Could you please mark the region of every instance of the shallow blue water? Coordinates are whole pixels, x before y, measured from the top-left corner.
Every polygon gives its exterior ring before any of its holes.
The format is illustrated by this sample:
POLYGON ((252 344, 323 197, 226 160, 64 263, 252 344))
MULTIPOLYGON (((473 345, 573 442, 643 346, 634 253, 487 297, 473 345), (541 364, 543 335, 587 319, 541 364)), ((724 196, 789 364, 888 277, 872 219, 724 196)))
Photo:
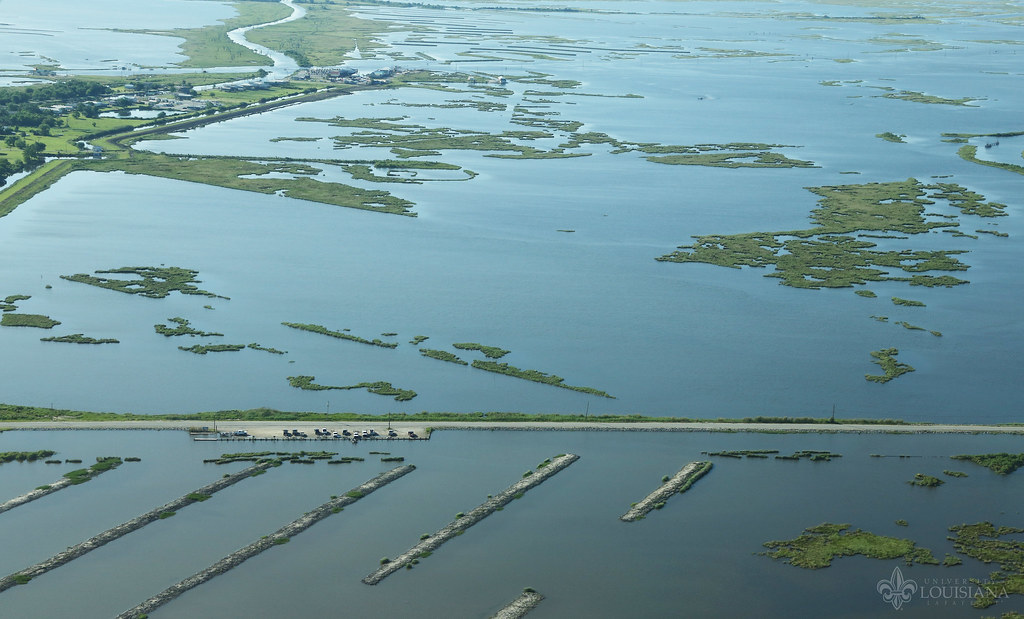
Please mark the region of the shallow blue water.
MULTIPOLYGON (((1020 525, 1019 479, 948 458, 951 454, 1020 451, 1020 438, 977 435, 790 435, 742 433, 558 432, 437 432, 429 442, 347 444, 325 443, 193 443, 181 432, 36 432, 0 434, 0 451, 46 446, 63 456, 140 455, 142 463, 128 463, 93 480, 0 515, 4 573, 17 570, 243 466, 200 463, 225 451, 324 449, 365 457, 367 461, 337 466, 288 464, 232 487, 4 594, 4 611, 18 617, 72 613, 80 617, 108 617, 135 604, 389 467, 368 451, 387 451, 417 466, 417 470, 277 547, 171 602, 152 616, 277 616, 336 612, 339 607, 358 616, 485 616, 531 585, 548 597, 536 612, 540 617, 587 616, 672 615, 683 606, 691 616, 735 616, 756 605, 761 616, 882 616, 895 610, 884 605, 874 586, 899 565, 908 579, 984 578, 992 568, 970 559, 954 569, 854 557, 836 559, 828 570, 808 571, 755 556, 766 540, 792 538, 820 522, 844 523, 878 534, 912 539, 940 558, 953 551, 946 528, 965 521, 1020 525), (401 570, 373 588, 359 582, 385 556, 391 558, 512 482, 545 458, 566 452, 581 455, 581 460, 442 547, 413 570, 401 570), (831 462, 713 459, 714 467, 706 477, 642 521, 626 525, 616 518, 688 461, 706 458, 701 452, 733 449, 828 450, 843 455, 831 462), (935 490, 905 484, 918 472, 943 477, 947 483, 935 490), (945 469, 965 470, 967 478, 944 477, 945 469)), ((935 608, 918 596, 899 613, 916 617, 974 617, 978 612, 962 604, 935 608)), ((31 469, 57 469, 40 463, 0 471, 0 479, 29 480, 31 469)), ((1013 599, 997 607, 1001 612, 1015 607, 1013 599)))
MULTIPOLYGON (((64 323, 53 331, 119 338, 122 344, 88 347, 39 342, 36 330, 3 329, 0 356, 11 370, 4 400, 44 406, 139 412, 190 411, 264 406, 301 410, 508 410, 689 416, 826 415, 837 405, 841 415, 972 422, 1012 421, 1019 391, 1020 192, 1015 174, 964 162, 941 134, 948 131, 992 132, 1013 129, 1017 85, 1000 72, 1014 63, 993 41, 1009 39, 1010 25, 961 16, 979 31, 967 42, 956 19, 942 13, 940 23, 880 23, 794 18, 793 13, 866 15, 865 8, 784 5, 646 3, 602 6, 602 14, 451 11, 434 21, 435 33, 391 33, 390 43, 430 39, 423 67, 509 74, 512 96, 500 97, 457 83, 453 93, 414 89, 366 92, 239 119, 186 133, 185 139, 144 143, 163 152, 324 159, 390 158, 383 148, 334 149, 332 138, 355 130, 294 120, 299 117, 402 117, 405 123, 479 131, 528 130, 510 122, 513 107, 557 88, 515 81, 530 71, 582 82, 545 108, 621 140, 673 144, 764 142, 820 168, 763 170, 658 165, 599 144, 584 147, 591 156, 556 160, 504 160, 469 151, 446 152, 443 158, 480 174, 470 181, 380 185, 350 179, 339 167, 323 164, 319 178, 388 191, 415 202, 416 220, 152 178, 75 172, 4 219, 0 232, 6 294, 32 294, 19 311, 48 314, 64 323), (900 283, 874 284, 878 299, 855 298, 850 290, 794 291, 756 271, 654 262, 694 235, 807 228, 816 197, 803 187, 943 177, 1008 205, 1006 218, 961 217, 963 231, 994 228, 1010 238, 957 239, 937 232, 881 248, 964 249, 971 285, 950 289, 911 289, 900 283), (204 286, 231 301, 174 296, 162 300, 138 299, 59 280, 59 275, 137 264, 197 268, 204 286), (430 335, 424 346, 449 350, 452 342, 475 341, 509 349, 508 364, 564 376, 566 384, 601 388, 618 399, 600 398, 425 359, 407 342, 415 335, 430 335), (176 349, 193 344, 155 335, 151 326, 176 315, 226 337, 202 343, 257 343, 289 351, 282 357, 251 350, 196 356, 176 349), (382 379, 420 394, 406 404, 362 391, 302 392, 287 385, 286 376, 315 375, 319 384, 345 385, 382 379), (370 338, 397 331, 398 350, 378 349, 286 329, 281 321, 317 323, 370 338), (890 346, 918 370, 884 386, 863 380, 877 369, 868 352, 890 346), (501 62, 441 64, 468 42, 504 48, 501 62), (976 99, 966 106, 930 105, 879 97, 898 90, 976 99), (508 104, 504 112, 392 105, 401 102, 442 104, 467 97, 508 104), (518 45, 550 49, 555 34, 575 56, 567 60, 507 56, 518 45), (911 39, 942 44, 936 51, 892 51, 911 39), (898 319, 944 333, 941 338, 895 326, 898 319), (907 135, 907 144, 892 144, 874 136, 885 130, 907 135), (922 300, 925 308, 894 307, 891 296, 922 300), (316 142, 270 141, 275 137, 320 137, 316 142), (783 55, 732 57, 739 49, 783 55), (649 54, 640 44, 673 51, 649 54)), ((437 13, 424 8, 401 16, 381 7, 379 16, 419 23, 437 13)), ((378 66, 388 59, 382 52, 359 62, 378 66)), ((561 134, 536 144, 550 148, 566 138, 561 134)))

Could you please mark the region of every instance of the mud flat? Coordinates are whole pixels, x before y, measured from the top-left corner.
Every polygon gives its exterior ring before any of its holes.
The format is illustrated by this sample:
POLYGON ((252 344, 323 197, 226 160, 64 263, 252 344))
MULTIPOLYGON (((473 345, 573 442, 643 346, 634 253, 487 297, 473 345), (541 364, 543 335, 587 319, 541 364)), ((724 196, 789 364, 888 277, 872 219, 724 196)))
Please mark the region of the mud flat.
POLYGON ((40 563, 0 579, 0 592, 19 584, 26 584, 32 579, 84 555, 91 551, 147 525, 193 503, 206 500, 214 493, 275 465, 270 462, 262 462, 238 472, 220 479, 178 499, 110 529, 68 549, 40 563))
POLYGON ((532 590, 527 589, 517 598, 489 618, 492 619, 520 619, 525 616, 537 606, 544 598, 544 596, 532 590))
POLYGON ((563 454, 542 462, 536 470, 528 471, 522 479, 467 513, 457 515, 456 519, 432 535, 426 538, 395 559, 384 562, 379 569, 362 579, 363 584, 376 585, 387 576, 400 569, 411 565, 420 558, 428 556, 446 542, 512 501, 520 497, 528 490, 538 485, 579 459, 577 454, 563 454))
POLYGON ((687 464, 668 480, 642 500, 630 508, 620 519, 625 522, 632 522, 644 518, 648 512, 665 503, 669 497, 678 492, 683 492, 688 489, 691 484, 704 475, 712 468, 712 463, 707 461, 696 461, 687 464))
POLYGON ((262 538, 222 559, 213 565, 183 580, 144 602, 118 615, 115 619, 136 619, 149 613, 187 591, 208 581, 218 575, 224 573, 273 546, 287 543, 291 537, 301 532, 344 507, 414 470, 414 465, 403 465, 382 473, 342 495, 323 504, 271 534, 262 538))

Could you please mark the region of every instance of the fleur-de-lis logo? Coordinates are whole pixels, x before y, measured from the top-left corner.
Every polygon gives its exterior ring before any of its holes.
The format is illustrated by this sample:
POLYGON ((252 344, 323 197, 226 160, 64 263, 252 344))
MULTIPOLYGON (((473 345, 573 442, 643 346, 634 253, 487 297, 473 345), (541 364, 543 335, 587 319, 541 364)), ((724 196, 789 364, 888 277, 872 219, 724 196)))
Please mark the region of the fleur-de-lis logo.
POLYGON ((916 581, 909 579, 904 579, 901 571, 897 565, 892 572, 890 579, 877 581, 876 590, 881 594, 884 602, 891 603, 896 610, 901 609, 902 605, 910 601, 913 594, 919 589, 916 581))

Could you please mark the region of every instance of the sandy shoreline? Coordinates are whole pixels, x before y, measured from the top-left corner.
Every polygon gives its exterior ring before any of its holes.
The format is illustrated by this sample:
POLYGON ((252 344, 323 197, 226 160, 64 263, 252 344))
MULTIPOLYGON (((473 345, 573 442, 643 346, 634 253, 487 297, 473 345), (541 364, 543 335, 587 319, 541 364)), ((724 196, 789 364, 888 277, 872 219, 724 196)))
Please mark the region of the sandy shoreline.
MULTIPOLYGON (((351 422, 309 421, 218 421, 215 428, 222 433, 244 430, 255 438, 284 438, 283 431, 297 429, 316 439, 314 429, 323 428, 340 432, 345 428, 351 431, 374 430, 386 437, 389 426, 398 433, 398 438, 408 438, 410 430, 420 438, 429 436, 429 430, 552 431, 647 431, 793 433, 969 433, 1024 434, 1024 426, 975 425, 968 424, 894 425, 870 424, 810 424, 693 422, 592 423, 582 422, 524 422, 442 421, 432 422, 410 421, 351 422)), ((208 426, 212 431, 214 424, 208 422, 157 420, 134 420, 130 421, 18 421, 0 422, 0 430, 173 430, 184 431, 190 428, 208 426)))

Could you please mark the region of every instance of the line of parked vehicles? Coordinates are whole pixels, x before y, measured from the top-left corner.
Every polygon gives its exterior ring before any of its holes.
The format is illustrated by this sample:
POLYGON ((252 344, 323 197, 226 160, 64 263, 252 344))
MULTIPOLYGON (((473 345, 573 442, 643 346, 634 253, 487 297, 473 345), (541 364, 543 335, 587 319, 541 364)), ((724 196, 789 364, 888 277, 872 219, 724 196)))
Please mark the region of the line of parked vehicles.
MULTIPOLYGON (((314 428, 315 437, 322 439, 326 439, 349 440, 353 443, 357 443, 361 440, 374 439, 394 439, 398 437, 398 432, 392 429, 388 429, 386 438, 373 429, 358 431, 352 431, 344 429, 340 432, 330 430, 327 428, 314 428)), ((296 429, 289 430, 285 429, 282 434, 286 438, 297 438, 304 439, 309 438, 307 433, 296 429)), ((408 438, 415 439, 419 437, 415 432, 411 430, 407 432, 408 438)))

